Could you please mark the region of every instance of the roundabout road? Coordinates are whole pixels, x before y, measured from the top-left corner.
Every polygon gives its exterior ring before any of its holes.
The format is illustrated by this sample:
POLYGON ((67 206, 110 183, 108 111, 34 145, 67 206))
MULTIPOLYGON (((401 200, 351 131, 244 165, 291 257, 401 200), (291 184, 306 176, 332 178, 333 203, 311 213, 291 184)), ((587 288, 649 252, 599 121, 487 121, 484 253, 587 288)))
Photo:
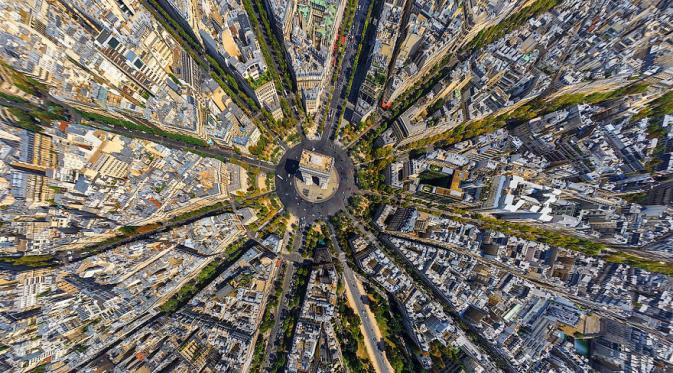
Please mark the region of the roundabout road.
POLYGON ((303 142, 287 151, 281 159, 276 169, 275 185, 277 194, 287 211, 299 218, 301 223, 309 224, 319 219, 325 219, 344 209, 348 202, 348 198, 355 192, 356 188, 354 180, 354 167, 346 151, 330 141, 318 141, 304 140, 303 142), (335 193, 329 198, 323 201, 314 203, 306 200, 299 195, 293 181, 298 173, 299 159, 303 148, 334 157, 334 166, 339 177, 339 186, 335 193))

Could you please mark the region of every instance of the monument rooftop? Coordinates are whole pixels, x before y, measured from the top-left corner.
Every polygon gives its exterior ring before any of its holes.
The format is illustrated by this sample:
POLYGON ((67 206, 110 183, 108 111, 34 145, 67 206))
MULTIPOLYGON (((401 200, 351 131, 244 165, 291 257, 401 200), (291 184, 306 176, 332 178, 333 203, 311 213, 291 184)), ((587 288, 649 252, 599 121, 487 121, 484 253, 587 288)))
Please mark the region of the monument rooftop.
POLYGON ((334 159, 333 157, 322 154, 309 150, 303 149, 300 158, 300 167, 310 170, 322 173, 329 173, 334 163, 334 159))

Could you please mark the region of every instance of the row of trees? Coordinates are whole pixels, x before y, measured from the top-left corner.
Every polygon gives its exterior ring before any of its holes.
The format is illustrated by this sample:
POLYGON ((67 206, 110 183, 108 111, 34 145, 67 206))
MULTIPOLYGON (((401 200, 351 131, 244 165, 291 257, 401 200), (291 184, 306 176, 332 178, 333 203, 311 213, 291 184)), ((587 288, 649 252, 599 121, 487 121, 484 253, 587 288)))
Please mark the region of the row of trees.
MULTIPOLYGON (((293 83, 291 78, 292 74, 286 59, 284 49, 273 32, 266 9, 260 0, 254 0, 254 4, 249 0, 243 0, 243 4, 246 11, 251 17, 251 21, 269 72, 277 90, 283 89, 289 92, 295 92, 293 83), (259 15, 259 19, 251 16, 256 14, 259 15), (271 45, 268 45, 265 40, 269 40, 271 45), (265 39, 263 34, 268 35, 265 39), (282 70, 278 71, 277 66, 282 70), (260 28, 259 20, 262 24, 260 28)), ((283 121, 270 121, 275 124, 276 132, 280 133, 284 140, 291 142, 291 136, 297 133, 293 130, 297 123, 297 119, 288 102, 287 98, 283 95, 279 95, 280 105, 284 115, 283 121)), ((302 105, 297 105, 298 110, 303 110, 302 105)), ((296 102, 302 102, 297 99, 296 102)))
POLYGON ((645 108, 634 117, 634 119, 641 119, 647 117, 657 118, 662 117, 665 115, 673 114, 673 91, 670 91, 649 103, 646 108, 645 108))
POLYGON ((206 287, 218 276, 239 258, 243 253, 246 246, 246 240, 239 240, 228 247, 224 256, 217 256, 192 279, 182 286, 172 297, 159 307, 162 312, 167 313, 173 313, 192 299, 200 291, 206 287))
MULTIPOLYGON (((264 30, 271 44, 271 51, 268 50, 266 43, 261 43, 265 47, 261 47, 267 63, 270 67, 274 66, 274 61, 280 65, 282 71, 276 71, 274 78, 278 87, 284 87, 289 91, 293 91, 293 86, 291 78, 292 74, 285 58, 284 49, 281 44, 275 36, 265 7, 261 0, 255 0, 254 6, 257 12, 254 12, 250 0, 244 0, 245 11, 251 16, 256 13, 259 15, 259 19, 261 19, 264 30), (272 52, 274 56, 270 56, 272 52)), ((257 35, 258 40, 263 41, 261 30, 257 35)), ((257 19, 253 19, 253 23, 256 23, 257 19)))
POLYGON ((208 144, 202 139, 191 136, 163 130, 157 127, 152 127, 125 120, 110 117, 95 113, 87 112, 78 110, 78 112, 82 117, 82 118, 90 121, 104 124, 115 127, 121 127, 133 131, 140 131, 148 134, 157 136, 184 143, 193 146, 207 148, 208 144))
POLYGON ((288 303, 287 316, 282 322, 281 329, 283 334, 277 347, 276 359, 272 364, 269 371, 272 373, 284 372, 287 361, 287 357, 292 347, 292 341, 296 324, 299 318, 303 301, 306 291, 311 268, 307 265, 300 265, 296 270, 293 279, 293 284, 289 294, 293 295, 288 303))
POLYGON ((420 149, 430 144, 437 144, 442 147, 449 146, 468 139, 493 132, 509 124, 517 124, 579 103, 598 104, 615 99, 644 92, 648 86, 642 83, 635 83, 610 91, 590 93, 576 93, 563 95, 552 99, 541 97, 535 99, 512 110, 505 113, 489 115, 481 119, 473 121, 467 121, 445 132, 413 142, 403 147, 402 150, 420 149))
POLYGON ((616 252, 606 256, 606 260, 609 262, 623 264, 642 269, 651 272, 664 274, 669 276, 673 276, 673 265, 669 262, 657 261, 648 259, 632 254, 621 252, 616 252))
MULTIPOLYGON (((285 129, 294 127, 295 122, 288 120, 277 123, 273 116, 266 108, 262 107, 251 97, 251 93, 236 80, 231 72, 227 72, 217 59, 206 51, 190 30, 185 30, 182 25, 167 12, 158 0, 150 0, 148 8, 169 32, 198 63, 204 69, 209 70, 210 75, 233 101, 247 113, 256 123, 262 132, 264 137, 268 137, 273 130, 264 124, 257 121, 254 113, 260 112, 266 122, 275 126, 280 124, 285 129)), ((280 87, 280 79, 273 64, 266 44, 262 42, 260 31, 253 15, 252 5, 249 0, 244 0, 243 6, 250 15, 261 48, 269 69, 266 74, 256 81, 250 82, 249 86, 254 89, 272 79, 276 80, 276 87, 280 87)), ((281 106, 286 116, 291 114, 285 98, 281 96, 281 106)), ((262 19, 267 15, 262 12, 262 19)))
MULTIPOLYGON (((494 25, 481 30, 472 40, 459 49, 456 55, 463 56, 471 53, 475 53, 485 46, 495 41, 526 23, 530 18, 541 14, 550 10, 561 2, 560 0, 536 0, 531 4, 506 18, 502 21, 494 25)), ((395 119, 412 105, 421 97, 431 90, 433 86, 449 75, 453 66, 454 54, 449 54, 432 67, 429 72, 425 74, 418 84, 406 91, 398 98, 393 106, 392 118, 395 119)), ((460 58, 463 60, 467 58, 460 58)))
POLYGON ((479 225, 482 229, 497 230, 507 235, 514 236, 531 241, 535 241, 576 251, 589 255, 599 255, 607 246, 601 243, 581 238, 571 235, 545 229, 526 224, 514 223, 487 217, 481 217, 479 225))
MULTIPOLYGON (((253 113, 259 111, 267 122, 275 124, 275 120, 269 111, 259 105, 239 83, 231 73, 227 72, 223 66, 212 55, 208 54, 200 42, 196 40, 191 29, 188 31, 164 9, 159 1, 155 0, 148 0, 149 9, 168 31, 199 64, 204 69, 209 70, 210 75, 233 101, 246 112, 246 114, 255 119, 253 113)), ((267 81, 254 81, 251 85, 253 89, 257 86, 262 84, 267 81)), ((269 136, 265 132, 264 136, 269 136)), ((253 10, 245 8, 249 11, 253 10)), ((265 127, 260 129, 265 130, 265 127)))
MULTIPOLYGON (((673 275, 673 267, 668 263, 649 259, 630 253, 620 252, 603 243, 584 238, 565 232, 551 230, 528 224, 505 221, 460 209, 448 204, 437 201, 431 202, 427 201, 427 207, 444 210, 447 214, 441 215, 457 221, 470 222, 482 229, 495 230, 511 236, 539 242, 592 256, 599 256, 609 262, 628 265, 652 272, 673 275)), ((403 207, 413 207, 430 214, 437 214, 437 210, 431 210, 410 201, 404 202, 409 196, 401 195, 402 199, 392 196, 371 196, 372 203, 399 204, 400 199, 403 207)), ((360 200, 368 200, 371 198, 360 196, 355 196, 360 200)), ((635 195, 634 199, 638 199, 642 195, 635 195)), ((364 202, 356 201, 361 206, 364 202)))
MULTIPOLYGON (((11 85, 28 94, 37 97, 45 97, 48 93, 48 87, 44 84, 31 77, 24 74, 16 70, 0 60, 0 63, 9 76, 3 77, 11 79, 11 85)), ((13 98, 15 97, 21 101, 26 102, 22 99, 11 95, 6 95, 13 98)))
POLYGON ((666 150, 669 141, 667 137, 667 131, 663 126, 664 115, 673 114, 673 91, 670 91, 651 102, 637 114, 633 118, 634 122, 645 118, 649 118, 647 130, 649 139, 659 139, 654 150, 650 161, 645 165, 645 169, 649 172, 655 171, 662 163, 663 155, 666 150))
POLYGON ((470 51, 476 51, 494 42, 523 25, 531 19, 548 11, 561 3, 561 0, 537 0, 526 7, 511 15, 504 20, 499 22, 494 25, 481 30, 474 38, 467 43, 464 49, 470 51))
POLYGON ((148 9, 155 17, 173 37, 177 41, 182 44, 184 49, 204 68, 205 63, 202 57, 203 52, 203 48, 199 41, 194 38, 193 34, 188 32, 166 11, 158 0, 147 0, 146 4, 149 5, 148 9))
POLYGON ((86 256, 96 255, 120 245, 139 240, 152 234, 160 233, 177 225, 183 225, 212 214, 230 212, 232 207, 223 202, 218 202, 211 205, 204 206, 194 210, 188 211, 168 219, 162 222, 146 224, 141 226, 132 226, 126 225, 119 228, 120 235, 118 234, 86 247, 83 250, 86 256))
POLYGON ((369 360, 358 357, 358 349, 364 348, 364 338, 360 330, 360 319, 349 306, 343 294, 339 300, 337 307, 338 313, 337 318, 338 322, 336 326, 336 333, 340 343, 345 366, 352 372, 357 373, 374 372, 374 369, 369 360))
POLYGON ((249 371, 253 372, 262 371, 262 364, 267 353, 266 348, 270 331, 274 324, 275 318, 273 314, 278 312, 278 308, 282 294, 282 279, 284 270, 279 271, 273 284, 274 290, 269 294, 262 319, 259 325, 259 333, 253 352, 253 356, 249 371))
MULTIPOLYGON (((374 313, 377 324, 381 333, 387 359, 396 373, 409 372, 425 372, 417 357, 421 352, 415 344, 409 330, 405 329, 402 313, 392 297, 386 297, 371 284, 364 283, 364 287, 368 296, 369 308, 374 313)), ((343 249, 347 251, 349 260, 354 261, 355 256, 347 242, 350 235, 354 230, 352 221, 341 214, 332 218, 331 222, 335 226, 337 237, 343 249)), ((375 206, 366 198, 357 196, 350 202, 356 211, 366 211, 360 215, 367 220, 368 212, 375 206)), ((359 266, 354 264, 354 268, 360 271, 359 266)), ((348 344, 349 340, 345 340, 342 344, 348 344)), ((357 326, 355 330, 359 333, 357 326)))
MULTIPOLYGON (((286 84, 290 83, 289 80, 282 80, 274 62, 274 58, 271 51, 264 38, 262 29, 260 27, 258 20, 254 15, 256 14, 260 14, 266 32, 270 32, 270 24, 267 30, 268 18, 264 7, 256 1, 254 5, 252 4, 250 0, 243 0, 243 6, 250 18, 255 34, 260 46, 261 51, 267 65, 268 78, 273 80, 277 89, 281 89, 286 84)), ((293 115, 286 106, 287 102, 284 97, 280 100, 285 100, 285 105, 281 104, 285 116, 293 115)), ((282 60, 278 60, 281 66, 286 66, 285 59, 281 52, 282 60)), ((273 34, 267 33, 273 45, 275 39, 273 34)), ((291 89, 292 85, 287 85, 286 88, 291 89)), ((259 85, 267 82, 265 81, 259 85)))
POLYGON ((477 223, 482 229, 490 229, 499 231, 505 234, 532 241, 542 242, 551 246, 555 246, 582 253, 586 255, 595 256, 600 256, 608 262, 620 264, 625 264, 652 272, 660 273, 668 275, 673 275, 673 266, 669 263, 649 259, 633 254, 617 251, 602 243, 583 238, 570 234, 546 229, 539 227, 526 224, 516 223, 499 220, 482 216, 477 223))
POLYGON ((365 289, 369 297, 369 307, 373 312, 382 335, 383 341, 385 345, 386 357, 396 373, 410 373, 423 371, 423 367, 410 351, 417 350, 404 326, 402 318, 402 312, 398 309, 396 304, 383 297, 368 284, 365 284, 365 289))
POLYGON ((231 75, 225 72, 218 62, 210 55, 206 52, 204 47, 196 37, 191 29, 187 30, 170 13, 166 11, 161 2, 157 0, 147 0, 148 9, 163 26, 193 59, 204 69, 210 68, 211 75, 225 91, 237 104, 243 108, 253 108, 257 107, 256 103, 250 98, 231 75))

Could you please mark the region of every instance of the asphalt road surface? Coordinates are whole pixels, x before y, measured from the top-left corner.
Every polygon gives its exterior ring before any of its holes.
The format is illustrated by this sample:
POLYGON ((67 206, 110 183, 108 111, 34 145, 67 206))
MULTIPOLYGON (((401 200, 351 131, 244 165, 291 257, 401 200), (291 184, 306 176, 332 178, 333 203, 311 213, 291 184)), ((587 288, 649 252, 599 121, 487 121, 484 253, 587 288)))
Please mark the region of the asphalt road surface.
MULTIPOLYGON (((361 41, 361 33, 364 26, 364 22, 366 18, 368 5, 370 0, 359 1, 359 5, 356 10, 351 28, 347 34, 346 47, 342 61, 341 71, 336 72, 338 76, 330 102, 330 107, 326 127, 323 132, 322 137, 324 142, 337 134, 332 133, 338 128, 338 122, 342 107, 345 103, 347 87, 347 83, 350 77, 358 47, 361 41)), ((361 59, 361 63, 365 63, 361 59)))
MULTIPOLYGON (((271 173, 274 169, 274 164, 237 153, 236 151, 219 146, 213 146, 205 147, 192 145, 165 137, 139 130, 130 129, 125 127, 107 124, 83 119, 79 113, 58 100, 50 97, 45 100, 47 100, 63 106, 69 109, 68 112, 73 122, 77 122, 89 127, 100 129, 122 135, 131 138, 135 138, 147 140, 175 149, 187 151, 195 151, 212 156, 221 157, 225 159, 235 159, 271 173)), ((0 98, 0 105, 4 106, 21 108, 27 110, 32 110, 34 107, 29 104, 17 103, 0 98)))
POLYGON ((287 261, 287 266, 283 278, 281 294, 279 300, 280 304, 276 312, 273 326, 267 342, 266 351, 268 352, 265 354, 263 366, 265 369, 269 367, 270 361, 270 357, 272 354, 276 354, 277 341, 279 337, 278 332, 282 322, 282 316, 287 307, 286 299, 292 278, 295 272, 294 263, 291 261, 287 261))
POLYGON ((299 218, 301 224, 309 224, 319 219, 327 218, 345 208, 349 198, 356 190, 354 178, 354 166, 347 153, 340 147, 329 141, 317 141, 306 140, 285 153, 276 169, 276 193, 288 211, 299 218), (294 179, 297 174, 299 160, 302 149, 312 150, 335 158, 334 166, 339 176, 339 187, 332 197, 317 203, 310 202, 302 198, 298 193, 294 185, 294 179))

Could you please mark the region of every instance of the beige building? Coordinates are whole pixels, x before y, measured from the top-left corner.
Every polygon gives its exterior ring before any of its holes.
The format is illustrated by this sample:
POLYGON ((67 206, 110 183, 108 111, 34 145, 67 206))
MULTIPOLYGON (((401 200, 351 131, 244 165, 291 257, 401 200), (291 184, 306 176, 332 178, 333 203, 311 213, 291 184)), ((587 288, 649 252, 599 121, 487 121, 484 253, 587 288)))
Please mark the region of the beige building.
POLYGON ((52 278, 48 269, 40 269, 20 273, 17 277, 18 284, 17 289, 19 293, 15 303, 15 307, 20 310, 28 309, 37 305, 37 295, 48 289, 52 282, 52 278))
POLYGON ((106 153, 98 152, 91 159, 91 164, 90 168, 94 173, 115 178, 126 178, 128 175, 129 164, 106 153))
POLYGON ((28 174, 26 177, 26 204, 32 208, 36 208, 40 206, 49 206, 55 196, 55 190, 48 185, 49 180, 45 177, 37 175, 28 174))
POLYGON ((274 82, 271 79, 270 81, 260 86, 255 90, 255 94, 259 103, 265 107, 271 113, 275 120, 279 120, 283 119, 283 114, 282 110, 274 82))

